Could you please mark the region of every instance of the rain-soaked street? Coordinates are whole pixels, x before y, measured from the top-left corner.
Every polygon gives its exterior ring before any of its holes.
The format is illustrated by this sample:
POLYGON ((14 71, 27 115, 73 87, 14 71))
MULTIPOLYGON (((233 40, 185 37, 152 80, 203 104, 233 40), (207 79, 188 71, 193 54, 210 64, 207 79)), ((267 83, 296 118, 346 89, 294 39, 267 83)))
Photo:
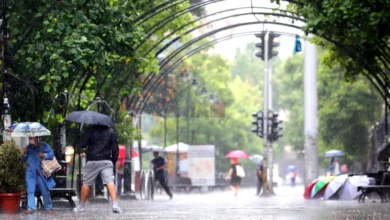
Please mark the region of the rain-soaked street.
POLYGON ((70 209, 61 207, 54 207, 55 213, 50 216, 40 211, 28 216, 22 213, 16 216, 11 216, 1 215, 0 219, 74 219, 183 219, 187 220, 210 219, 278 219, 282 220, 293 219, 305 220, 320 219, 378 219, 389 219, 390 211, 389 204, 373 203, 368 203, 360 204, 356 201, 336 201, 314 200, 304 200, 302 196, 302 187, 298 187, 294 189, 287 187, 282 187, 274 189, 278 196, 265 198, 254 196, 255 189, 243 189, 240 193, 238 198, 234 198, 230 191, 200 194, 194 193, 189 195, 183 194, 176 194, 173 200, 169 200, 167 196, 161 195, 157 195, 154 201, 127 201, 121 200, 119 201, 124 213, 118 214, 112 213, 109 204, 95 204, 87 203, 87 213, 73 213, 70 209))

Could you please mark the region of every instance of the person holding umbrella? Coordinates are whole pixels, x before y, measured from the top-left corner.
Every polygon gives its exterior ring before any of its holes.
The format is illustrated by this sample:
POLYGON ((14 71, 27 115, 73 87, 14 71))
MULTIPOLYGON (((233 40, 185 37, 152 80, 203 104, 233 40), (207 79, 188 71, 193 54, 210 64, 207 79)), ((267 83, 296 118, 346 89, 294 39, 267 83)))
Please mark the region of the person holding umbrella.
POLYGON ((234 193, 234 196, 237 197, 240 187, 242 178, 237 174, 237 170, 240 166, 242 170, 242 168, 239 163, 238 158, 231 158, 231 167, 226 177, 225 178, 226 180, 230 179, 230 185, 234 193))
POLYGON ((43 204, 47 214, 52 214, 53 211, 50 190, 55 187, 56 184, 52 176, 48 177, 44 176, 42 168, 40 165, 42 159, 53 160, 54 154, 51 148, 47 143, 41 142, 38 137, 29 137, 29 144, 23 150, 22 160, 27 162, 28 165, 26 171, 27 198, 27 210, 25 210, 25 214, 32 214, 35 209, 36 211, 35 196, 35 192, 37 187, 42 194, 43 200, 43 204))
POLYGON ((229 158, 231 158, 231 167, 226 177, 225 178, 226 180, 231 179, 230 184, 232 189, 234 193, 234 196, 237 197, 239 190, 241 182, 241 180, 245 175, 244 169, 243 168, 239 163, 238 158, 249 158, 249 155, 245 152, 241 150, 234 150, 230 152, 224 157, 229 158))
POLYGON ((87 162, 84 168, 83 183, 81 190, 80 202, 79 206, 74 209, 75 212, 86 212, 85 205, 89 192, 97 177, 100 174, 104 184, 107 185, 108 190, 113 203, 112 210, 115 213, 121 213, 122 211, 117 202, 117 191, 114 182, 114 165, 118 159, 119 149, 116 135, 114 129, 105 125, 91 125, 87 131, 85 137, 79 146, 83 148, 88 147, 87 154, 87 162))

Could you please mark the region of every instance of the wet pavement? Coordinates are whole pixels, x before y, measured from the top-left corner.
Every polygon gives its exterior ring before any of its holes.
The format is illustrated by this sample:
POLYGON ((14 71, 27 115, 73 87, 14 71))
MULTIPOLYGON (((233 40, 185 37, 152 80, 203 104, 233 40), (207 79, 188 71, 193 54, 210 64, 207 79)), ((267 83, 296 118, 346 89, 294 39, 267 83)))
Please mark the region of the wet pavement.
POLYGON ((224 192, 219 191, 212 193, 175 194, 173 200, 169 200, 167 195, 156 195, 155 200, 151 201, 138 201, 119 200, 119 203, 123 210, 123 213, 119 214, 112 213, 108 203, 87 203, 87 213, 75 213, 63 204, 55 203, 55 214, 49 215, 42 211, 38 211, 31 215, 26 215, 22 213, 17 215, 0 215, 0 219, 8 220, 15 219, 26 219, 30 220, 51 219, 161 219, 199 220, 210 219, 243 219, 286 220, 341 219, 351 220, 356 219, 362 220, 365 219, 384 220, 390 219, 390 204, 386 203, 374 203, 370 202, 360 204, 356 201, 335 201, 313 200, 304 200, 302 196, 303 192, 303 187, 290 188, 290 187, 275 188, 276 196, 268 197, 258 197, 254 195, 256 189, 243 189, 236 199, 228 189, 224 192))

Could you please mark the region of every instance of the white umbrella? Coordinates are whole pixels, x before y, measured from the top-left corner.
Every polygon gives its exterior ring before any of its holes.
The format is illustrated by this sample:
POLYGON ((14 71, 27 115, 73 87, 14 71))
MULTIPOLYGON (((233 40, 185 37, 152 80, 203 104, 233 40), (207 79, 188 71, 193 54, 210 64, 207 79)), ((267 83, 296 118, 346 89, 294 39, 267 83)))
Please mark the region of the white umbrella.
POLYGON ((177 152, 177 148, 179 148, 179 153, 183 153, 188 152, 189 147, 190 146, 184 143, 180 142, 179 143, 178 145, 176 144, 166 147, 165 150, 167 152, 173 153, 177 152))
POLYGON ((338 195, 340 200, 353 200, 357 198, 357 197, 362 193, 357 191, 357 187, 360 186, 368 186, 369 184, 369 178, 365 175, 359 175, 361 176, 356 176, 348 177, 347 181, 345 183, 340 189, 338 193, 338 195))
POLYGON ((324 196, 325 199, 329 199, 338 192, 339 189, 343 186, 346 181, 348 177, 348 175, 346 174, 342 175, 340 175, 336 177, 329 183, 325 191, 324 196))
POLYGON ((253 155, 248 158, 257 164, 260 164, 262 161, 264 157, 260 155, 256 155, 258 154, 254 155, 253 155))
POLYGON ((163 147, 155 145, 151 145, 151 146, 142 147, 142 153, 151 152, 163 152, 166 150, 163 147))

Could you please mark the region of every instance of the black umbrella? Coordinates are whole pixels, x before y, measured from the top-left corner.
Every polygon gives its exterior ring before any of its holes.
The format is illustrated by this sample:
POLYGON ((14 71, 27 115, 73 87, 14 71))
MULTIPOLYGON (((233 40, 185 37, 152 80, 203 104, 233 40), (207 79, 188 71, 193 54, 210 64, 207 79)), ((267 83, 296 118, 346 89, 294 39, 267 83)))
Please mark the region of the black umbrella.
POLYGON ((386 142, 379 148, 378 153, 378 160, 381 161, 388 161, 388 160, 390 156, 390 142, 386 142))
POLYGON ((75 111, 70 113, 65 119, 65 120, 70 121, 81 123, 91 124, 98 125, 114 126, 114 124, 110 117, 109 117, 106 115, 92 111, 88 110, 89 111, 75 111))

